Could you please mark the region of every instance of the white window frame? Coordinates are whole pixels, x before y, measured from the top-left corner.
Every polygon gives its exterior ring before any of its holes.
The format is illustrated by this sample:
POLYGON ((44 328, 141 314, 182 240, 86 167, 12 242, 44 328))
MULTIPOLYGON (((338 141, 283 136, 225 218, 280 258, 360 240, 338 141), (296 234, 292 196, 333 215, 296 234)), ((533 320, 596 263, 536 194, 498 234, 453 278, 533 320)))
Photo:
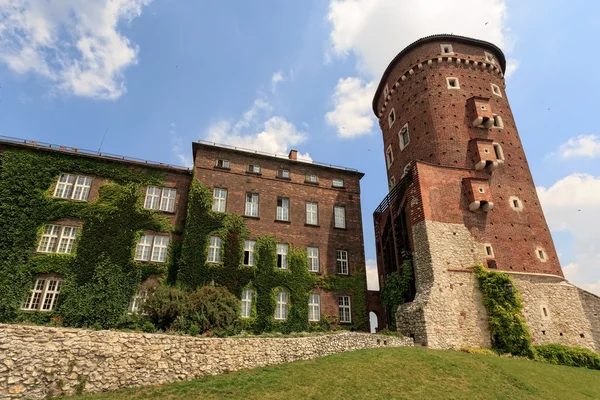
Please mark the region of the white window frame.
POLYGON ((146 196, 144 202, 144 208, 146 209, 157 210, 165 212, 175 212, 175 203, 177 191, 173 188, 162 188, 154 186, 148 186, 146 189, 146 196))
POLYGON ((398 133, 398 137, 400 146, 400 150, 403 151, 410 143, 410 136, 408 127, 408 123, 406 123, 401 129, 398 133), (409 141, 405 144, 404 137, 405 133, 409 141))
POLYGON ((336 273, 339 274, 344 275, 348 275, 349 273, 349 268, 348 251, 346 250, 336 250, 336 273))
POLYGON ((261 172, 261 166, 257 164, 248 164, 247 168, 247 172, 258 174, 262 173, 261 172))
POLYGON ((320 255, 319 248, 317 247, 307 247, 307 252, 309 268, 309 271, 318 273, 320 270, 320 255))
POLYGON ((346 207, 342 206, 334 206, 334 227, 336 228, 345 229, 347 228, 346 219, 346 207))
POLYGON ((72 254, 74 245, 80 227, 74 226, 53 224, 49 224, 45 226, 37 248, 37 252, 44 253, 49 253, 72 254))
POLYGON ((391 128, 396 120, 396 117, 395 110, 393 107, 392 109, 388 115, 388 127, 391 128))
POLYGON ((278 268, 283 270, 288 269, 288 263, 287 259, 289 248, 288 244, 279 243, 276 245, 277 251, 277 266, 278 268))
POLYGON ((30 290, 27 298, 20 309, 26 311, 32 311, 51 312, 57 303, 62 283, 62 277, 55 275, 41 275, 37 277, 30 290))
POLYGON ((128 312, 131 313, 140 313, 141 307, 144 304, 148 297, 148 291, 141 288, 141 287, 136 290, 136 291, 133 297, 132 297, 128 306, 128 312))
POLYGON ((350 296, 342 295, 344 296, 338 296, 338 307, 339 323, 352 323, 351 306, 351 301, 350 296))
POLYGON ((249 191, 246 195, 245 212, 245 216, 255 217, 259 217, 259 194, 257 193, 251 193, 249 191))
POLYGON ((211 236, 209 242, 209 247, 207 257, 207 263, 221 263, 221 255, 222 239, 217 236, 211 236))
POLYGON ((492 63, 494 64, 496 63, 496 59, 494 55, 493 54, 486 51, 484 53, 486 62, 492 63))
POLYGON ((318 203, 314 202, 306 202, 305 205, 305 223, 308 225, 318 225, 318 203))
POLYGON ((86 201, 88 200, 92 182, 93 182, 92 178, 83 175, 65 174, 61 174, 57 181, 53 196, 59 198, 80 201, 86 201))
POLYGON ((446 78, 447 84, 447 88, 450 89, 460 89, 460 86, 458 78, 454 77, 448 77, 446 78), (454 82, 454 86, 452 86, 451 82, 454 82))
POLYGON ((332 182, 332 186, 338 188, 343 188, 344 186, 344 180, 340 178, 334 178, 332 182))
POLYGON ((244 256, 243 265, 250 266, 254 266, 255 251, 255 247, 256 243, 255 241, 247 240, 246 240, 244 244, 244 256), (248 253, 248 257, 246 257, 246 253, 248 253))
POLYGON ((318 179, 317 175, 313 174, 307 174, 305 177, 306 182, 313 183, 318 183, 318 179))
POLYGON ((221 168, 230 169, 230 164, 229 160, 225 159, 216 159, 215 163, 215 167, 221 168), (222 165, 219 165, 220 164, 222 165))
POLYGON ((309 315, 308 313, 308 318, 309 322, 320 322, 320 317, 321 311, 320 313, 321 296, 318 294, 311 293, 309 297, 308 309, 309 315))
POLYGON ((494 251, 492 245, 488 243, 486 243, 483 245, 483 249, 485 258, 490 259, 491 259, 495 258, 494 251))
POLYGON ((212 210, 215 212, 226 212, 227 202, 228 190, 223 188, 219 188, 215 187, 213 190, 213 201, 212 210))
POLYGON ((495 142, 494 141, 493 146, 494 152, 496 156, 498 162, 503 162, 506 160, 505 159, 502 147, 499 143, 495 142))
POLYGON ((160 202, 161 194, 161 190, 159 187, 151 186, 146 186, 146 193, 144 201, 144 209, 158 210, 160 202))
POLYGON ((140 238, 136 246, 136 251, 134 259, 136 261, 143 261, 150 262, 165 263, 168 255, 169 236, 165 235, 143 234, 140 238))
POLYGON ((175 203, 177 192, 177 190, 173 188, 162 188, 162 192, 160 206, 160 211, 167 212, 171 212, 171 213, 175 211, 175 203))
POLYGON ((509 199, 509 204, 511 208, 515 211, 522 212, 524 209, 523 203, 520 198, 519 198, 516 196, 510 196, 509 199), (515 201, 518 204, 516 205, 515 206, 515 201))
POLYGON ((278 169, 277 176, 277 177, 286 179, 290 179, 290 171, 287 169, 278 169))
POLYGON ((502 117, 496 114, 493 114, 493 121, 492 128, 497 129, 503 129, 504 127, 502 117))
POLYGON ((247 288, 242 291, 241 300, 241 312, 240 317, 243 318, 250 318, 252 315, 252 301, 254 292, 253 289, 247 288))
POLYGON ((491 83, 492 93, 497 96, 499 97, 503 97, 502 94, 501 90, 499 86, 493 83, 491 83))
POLYGON ((386 84, 383 91, 383 94, 384 102, 387 97, 389 93, 389 88, 388 84, 386 84))
POLYGON ((452 55, 454 54, 453 50, 453 46, 450 44, 441 44, 440 46, 440 50, 442 55, 452 55), (447 49, 448 51, 445 50, 447 49))
POLYGON ((277 199, 276 220, 289 222, 290 220, 290 199, 285 197, 278 197, 277 199))
POLYGON ((546 252, 545 251, 542 247, 538 246, 535 251, 536 253, 537 258, 542 262, 544 262, 544 263, 548 261, 548 257, 546 252))
POLYGON ((288 304, 289 296, 288 292, 283 290, 279 290, 276 295, 276 306, 274 318, 276 320, 287 320, 288 310, 288 304))
POLYGON ((394 161, 394 159, 392 146, 391 144, 387 147, 386 152, 386 159, 387 169, 389 170, 394 161))

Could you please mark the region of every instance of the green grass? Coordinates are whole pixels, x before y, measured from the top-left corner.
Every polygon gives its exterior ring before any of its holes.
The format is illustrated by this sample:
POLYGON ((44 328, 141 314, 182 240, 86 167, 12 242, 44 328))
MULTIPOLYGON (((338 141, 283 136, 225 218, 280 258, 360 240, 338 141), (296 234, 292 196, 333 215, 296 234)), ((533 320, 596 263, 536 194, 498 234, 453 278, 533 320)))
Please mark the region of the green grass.
POLYGON ((315 360, 298 362, 201 378, 197 380, 95 395, 80 396, 75 398, 95 400, 107 399, 116 400, 169 399, 177 400, 250 399, 437 399, 600 399, 600 371, 544 364, 521 359, 511 359, 494 356, 470 354, 452 351, 438 351, 420 348, 391 348, 366 350, 329 356, 315 360))

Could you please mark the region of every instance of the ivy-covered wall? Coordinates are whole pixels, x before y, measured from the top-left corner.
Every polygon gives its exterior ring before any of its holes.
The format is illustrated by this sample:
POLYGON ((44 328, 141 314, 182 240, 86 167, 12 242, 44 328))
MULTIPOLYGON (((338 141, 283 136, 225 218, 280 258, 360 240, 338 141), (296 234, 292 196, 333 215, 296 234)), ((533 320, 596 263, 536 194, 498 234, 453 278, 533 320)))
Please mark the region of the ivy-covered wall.
POLYGON ((0 240, 0 322, 25 320, 44 323, 59 315, 67 326, 115 327, 126 312, 128 304, 139 284, 152 275, 165 276, 165 284, 178 285, 189 290, 210 284, 223 285, 239 298, 244 288, 251 287, 254 293, 252 317, 242 322, 246 329, 256 332, 276 330, 286 332, 328 328, 338 317, 323 315, 319 324, 308 323, 308 300, 311 292, 318 288, 352 296, 352 322, 346 328, 365 329, 368 322, 366 302, 366 277, 363 266, 356 268, 351 276, 331 276, 309 273, 306 249, 289 248, 287 270, 277 269, 276 238, 266 236, 256 239, 254 266, 243 266, 244 243, 249 235, 243 217, 212 211, 212 195, 209 189, 196 181, 192 183, 189 194, 183 239, 170 241, 167 264, 134 262, 135 246, 143 230, 162 232, 183 233, 159 213, 143 208, 144 185, 163 185, 166 177, 159 170, 134 168, 120 163, 43 151, 10 148, 0 152, 0 219, 4 227, 0 240), (62 255, 34 253, 44 225, 64 219, 76 219, 82 222, 73 254, 62 255), (37 275, 56 272, 64 279, 59 302, 52 312, 22 312, 21 307, 37 275), (101 177, 105 180, 96 198, 88 202, 77 202, 52 197, 52 188, 61 173, 73 173, 101 177), (289 292, 289 313, 286 321, 274 321, 276 291, 281 289, 289 292), (209 239, 214 234, 222 238, 221 264, 206 263, 209 239))

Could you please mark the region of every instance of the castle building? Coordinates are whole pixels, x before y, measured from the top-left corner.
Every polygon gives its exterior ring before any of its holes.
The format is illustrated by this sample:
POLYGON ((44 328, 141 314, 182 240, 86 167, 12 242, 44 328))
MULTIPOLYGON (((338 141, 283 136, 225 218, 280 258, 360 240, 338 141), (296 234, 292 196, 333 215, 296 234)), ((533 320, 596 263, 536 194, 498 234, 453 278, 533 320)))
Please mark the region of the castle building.
MULTIPOLYGON (((123 185, 159 181, 161 183, 142 183, 139 200, 142 208, 168 221, 171 227, 168 232, 161 231, 157 224, 140 225, 138 243, 130 249, 131 259, 140 268, 176 275, 178 271, 167 271, 176 256, 173 244, 184 240, 188 205, 188 194, 193 181, 201 182, 212 194, 212 212, 242 216, 249 231, 240 265, 250 267, 256 266, 255 242, 258 237, 269 235, 277 240, 277 257, 276 272, 288 270, 288 251, 293 247, 307 252, 309 274, 323 278, 336 276, 342 279, 365 275, 360 196, 360 179, 364 175, 356 170, 298 159, 296 150, 292 150, 288 157, 204 142, 193 142, 194 165, 192 169, 27 140, 0 137, 0 174, 3 168, 20 168, 14 163, 45 163, 52 166, 15 188, 8 198, 1 201, 14 212, 16 221, 29 224, 27 230, 16 230, 0 240, 2 249, 17 249, 30 242, 25 254, 6 253, 13 259, 0 267, 12 268, 5 273, 25 278, 27 289, 18 292, 19 284, 15 284, 15 293, 0 294, 0 303, 4 295, 8 299, 23 293, 18 310, 0 310, 4 319, 10 314, 26 320, 28 312, 49 313, 56 311, 58 300, 68 277, 61 260, 77 255, 77 244, 86 222, 76 216, 102 198, 102 187, 109 183, 123 185), (26 216, 25 205, 15 199, 31 197, 49 211, 47 215, 26 216)), ((316 285, 307 296, 309 322, 319 322, 324 315, 337 323, 351 325, 366 320, 365 285, 358 292, 316 285), (362 297, 362 308, 355 309, 356 296, 362 297)), ((207 264, 222 265, 224 239, 215 230, 205 250, 207 264)), ((274 320, 285 321, 296 305, 290 303, 290 295, 283 290, 278 293, 274 320)), ((272 294, 242 290, 242 318, 249 317, 257 296, 268 296, 272 294)), ((138 312, 146 293, 142 290, 133 295, 127 311, 138 312)), ((117 228, 113 234, 117 236, 122 234, 117 228)), ((99 246, 112 246, 109 242, 99 246)))
POLYGON ((400 52, 385 70, 373 100, 373 109, 382 131, 389 192, 373 214, 380 285, 384 284, 387 276, 402 269, 403 262, 410 261, 414 269, 414 288, 394 315, 389 315, 373 300, 369 306, 378 316, 380 328, 388 324, 395 318, 398 330, 415 338, 416 342, 436 348, 450 348, 468 345, 490 347, 490 336, 481 295, 470 267, 477 264, 510 274, 521 294, 525 305, 524 314, 535 343, 558 343, 600 349, 600 299, 566 282, 556 252, 538 197, 505 89, 506 59, 501 50, 491 43, 454 35, 434 35, 416 41, 400 52))

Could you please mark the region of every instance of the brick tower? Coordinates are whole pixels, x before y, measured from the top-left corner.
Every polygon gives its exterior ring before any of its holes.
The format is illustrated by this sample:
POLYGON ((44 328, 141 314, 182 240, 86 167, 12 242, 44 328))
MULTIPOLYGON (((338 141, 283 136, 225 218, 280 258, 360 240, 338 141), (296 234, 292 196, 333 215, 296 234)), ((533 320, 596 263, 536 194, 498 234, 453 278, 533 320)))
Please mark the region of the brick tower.
MULTIPOLYGON (((481 306, 481 296, 469 268, 476 264, 507 272, 524 280, 528 277, 542 277, 552 283, 565 282, 550 232, 546 223, 505 90, 505 56, 499 48, 489 42, 453 35, 434 35, 414 42, 399 53, 385 70, 374 97, 373 107, 383 133, 384 153, 390 190, 374 214, 379 279, 381 285, 389 273, 399 270, 406 259, 413 262, 416 286, 395 315, 386 315, 387 322, 396 317, 399 331, 414 337, 418 343, 440 348, 467 345, 490 346, 486 312, 481 306)), ((540 305, 540 314, 548 314, 547 295, 540 305)), ((382 310, 378 310, 380 329, 385 323, 382 310)))

